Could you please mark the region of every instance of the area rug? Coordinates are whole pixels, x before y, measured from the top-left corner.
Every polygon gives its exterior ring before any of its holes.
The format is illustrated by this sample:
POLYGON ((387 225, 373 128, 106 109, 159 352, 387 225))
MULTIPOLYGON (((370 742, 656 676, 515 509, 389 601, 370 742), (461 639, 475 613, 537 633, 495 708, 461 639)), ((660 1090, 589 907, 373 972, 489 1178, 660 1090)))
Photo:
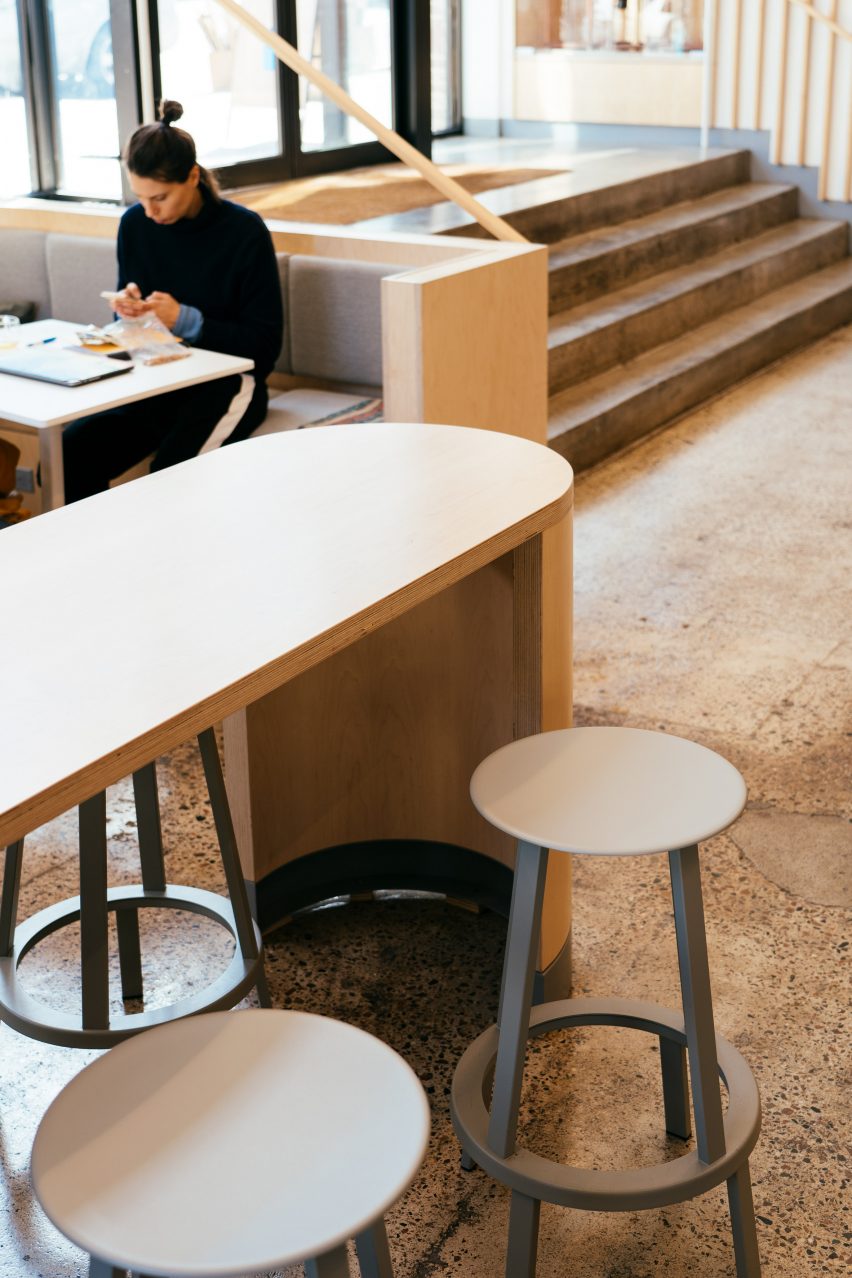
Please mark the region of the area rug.
POLYGON ((302 423, 298 428, 357 423, 383 421, 383 400, 379 398, 368 398, 354 403, 345 409, 308 422, 302 423))
MULTIPOLYGON (((400 213, 442 202, 445 197, 414 170, 399 163, 364 168, 227 193, 229 198, 258 212, 266 219, 302 221, 345 225, 388 214, 400 213)), ((441 171, 454 179, 472 194, 522 183, 567 172, 563 169, 496 167, 483 168, 458 164, 441 166, 441 171)))

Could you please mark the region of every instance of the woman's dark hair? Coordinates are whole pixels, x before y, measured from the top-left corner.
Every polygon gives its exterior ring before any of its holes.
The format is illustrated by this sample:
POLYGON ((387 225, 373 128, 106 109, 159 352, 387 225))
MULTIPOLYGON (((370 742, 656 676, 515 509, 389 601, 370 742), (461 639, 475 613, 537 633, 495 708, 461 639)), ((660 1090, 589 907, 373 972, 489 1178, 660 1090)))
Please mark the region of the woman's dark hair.
MULTIPOLYGON (((195 143, 190 134, 174 125, 183 115, 182 105, 175 101, 163 99, 159 106, 160 123, 140 126, 132 135, 127 145, 124 158, 129 170, 140 177, 151 178, 167 182, 185 182, 197 161, 195 143)), ((219 201, 221 197, 216 177, 204 167, 199 165, 201 179, 213 200, 219 201)))

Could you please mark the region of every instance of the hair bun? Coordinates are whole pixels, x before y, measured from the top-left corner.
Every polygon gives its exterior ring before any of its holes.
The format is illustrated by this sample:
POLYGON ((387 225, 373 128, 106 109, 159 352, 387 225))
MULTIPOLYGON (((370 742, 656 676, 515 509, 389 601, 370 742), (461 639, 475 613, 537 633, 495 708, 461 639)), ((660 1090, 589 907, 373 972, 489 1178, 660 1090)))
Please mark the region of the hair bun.
POLYGON ((183 114, 183 106, 177 101, 163 99, 160 104, 160 119, 164 125, 170 125, 180 119, 183 114))

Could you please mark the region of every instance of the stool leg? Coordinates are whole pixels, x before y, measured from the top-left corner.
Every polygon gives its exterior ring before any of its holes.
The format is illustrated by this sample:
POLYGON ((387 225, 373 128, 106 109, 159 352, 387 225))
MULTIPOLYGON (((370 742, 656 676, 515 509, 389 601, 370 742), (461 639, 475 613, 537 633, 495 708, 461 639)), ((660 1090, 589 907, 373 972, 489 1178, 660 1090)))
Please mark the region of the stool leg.
POLYGON ((357 1254, 362 1278, 393 1278, 393 1271, 384 1219, 382 1217, 367 1230, 359 1234, 355 1240, 357 1254))
POLYGON ((691 1129, 686 1053, 685 1047, 671 1039, 661 1036, 659 1040, 661 1064, 666 1132, 683 1140, 690 1139, 691 1129))
POLYGON ((84 1029, 109 1029, 107 870, 106 841, 106 814, 105 793, 101 792, 81 804, 79 810, 80 854, 80 909, 82 1008, 82 1024, 84 1029))
POLYGON ((212 729, 208 729, 197 736, 220 847, 221 857, 236 927, 238 945, 243 958, 254 959, 258 954, 248 896, 240 862, 215 735, 212 729))
POLYGON ((342 1246, 315 1259, 305 1261, 305 1278, 350 1278, 346 1246, 342 1246))
POLYGON ((9 844, 6 848, 2 892, 0 899, 0 957, 8 957, 12 954, 17 917, 24 839, 9 844))
POLYGON ((90 1278, 126 1278, 127 1270, 116 1267, 93 1256, 90 1258, 88 1274, 90 1278))
POLYGON ((499 1157, 507 1157, 513 1153, 530 1017, 533 985, 548 853, 547 849, 521 841, 518 845, 503 971, 503 978, 498 1016, 499 1039, 488 1138, 489 1145, 499 1157))
POLYGON ((727 1188, 735 1253, 737 1278, 760 1278, 761 1270, 748 1162, 745 1162, 727 1182, 727 1188))
POLYGON ((700 877, 698 847, 694 846, 669 853, 680 977, 693 1098, 693 1106, 699 1159, 708 1165, 725 1153, 725 1146, 719 1078, 700 877))
POLYGON ((540 1211, 540 1201, 526 1196, 517 1191, 513 1191, 511 1198, 508 1241, 505 1274, 507 1278, 534 1278, 537 1260, 537 1251, 540 1211))

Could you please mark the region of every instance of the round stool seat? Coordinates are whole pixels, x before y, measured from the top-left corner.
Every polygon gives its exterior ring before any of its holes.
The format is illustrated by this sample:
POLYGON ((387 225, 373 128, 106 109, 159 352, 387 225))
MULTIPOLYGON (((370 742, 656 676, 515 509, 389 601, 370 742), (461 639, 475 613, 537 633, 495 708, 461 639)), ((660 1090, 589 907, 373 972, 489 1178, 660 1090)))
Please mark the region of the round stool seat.
POLYGON ((121 1044, 81 1072, 50 1106, 39 1128, 33 1149, 32 1174, 35 1192, 51 1221, 72 1241, 106 1263, 151 1275, 219 1277, 264 1272, 324 1254, 371 1226, 409 1185, 423 1158, 429 1131, 429 1105, 415 1073, 390 1047, 357 1028, 316 1015, 294 1011, 252 1010, 203 1015, 155 1028, 121 1044))
POLYGON ((470 790, 475 807, 492 825, 526 842, 562 851, 600 855, 651 854, 689 847, 725 829, 738 817, 746 801, 746 784, 732 764, 707 748, 674 735, 634 728, 584 727, 542 733, 512 742, 486 758, 473 773, 470 790))

